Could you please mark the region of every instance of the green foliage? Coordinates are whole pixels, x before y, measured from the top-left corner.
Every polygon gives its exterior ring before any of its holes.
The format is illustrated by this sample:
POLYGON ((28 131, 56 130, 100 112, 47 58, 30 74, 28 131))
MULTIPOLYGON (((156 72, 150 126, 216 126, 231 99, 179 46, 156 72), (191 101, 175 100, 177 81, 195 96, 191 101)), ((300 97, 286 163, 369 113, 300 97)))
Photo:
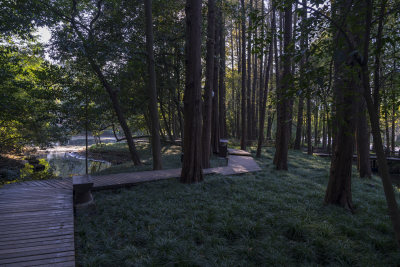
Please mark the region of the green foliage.
POLYGON ((48 162, 44 159, 39 159, 39 163, 36 166, 38 166, 42 167, 40 171, 35 171, 35 165, 33 165, 29 163, 25 163, 25 167, 20 170, 20 178, 23 180, 43 180, 53 178, 54 176, 50 170, 50 166, 48 162))
POLYGON ((400 264, 400 259, 388 216, 382 186, 377 176, 369 180, 360 179, 355 175, 353 181, 353 200, 357 207, 356 214, 351 214, 336 206, 323 206, 323 199, 328 178, 329 163, 326 159, 305 155, 300 152, 290 152, 289 171, 281 172, 274 170, 272 162, 273 151, 269 149, 258 162, 262 168, 260 172, 235 176, 208 175, 203 183, 188 185, 177 183, 175 179, 144 184, 125 189, 95 193, 96 211, 78 213, 76 217, 76 244, 78 264, 84 266, 103 265, 128 265, 243 266, 280 265, 289 266, 334 265, 383 266, 395 266, 400 264))
POLYGON ((54 68, 42 59, 42 50, 41 46, 31 40, 25 41, 21 40, 17 41, 5 38, 1 38, 3 44, 0 48, 0 145, 0 152, 5 152, 15 150, 27 145, 32 145, 45 146, 53 142, 63 139, 63 133, 62 126, 59 125, 59 119, 57 115, 59 104, 57 100, 60 90, 55 84, 52 75, 54 68))

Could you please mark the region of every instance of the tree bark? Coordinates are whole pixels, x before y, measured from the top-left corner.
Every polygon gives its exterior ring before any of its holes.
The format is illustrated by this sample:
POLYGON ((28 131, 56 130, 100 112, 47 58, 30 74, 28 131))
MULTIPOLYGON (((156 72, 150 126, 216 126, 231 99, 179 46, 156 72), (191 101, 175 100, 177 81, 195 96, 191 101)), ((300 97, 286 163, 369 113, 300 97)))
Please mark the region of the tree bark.
POLYGON ((214 67, 213 86, 212 109, 212 116, 211 139, 211 149, 214 154, 218 154, 219 152, 220 129, 219 118, 219 89, 218 87, 220 63, 220 44, 221 46, 220 39, 220 25, 221 21, 220 18, 220 12, 218 7, 216 7, 216 15, 215 22, 216 20, 215 33, 214 59, 214 67))
POLYGON ((212 100, 214 76, 214 64, 215 26, 215 0, 208 0, 208 20, 207 24, 206 63, 206 77, 204 95, 204 110, 203 117, 202 140, 202 164, 203 168, 210 168, 211 144, 211 136, 212 114, 212 100))
POLYGON ((291 54, 292 32, 292 4, 290 3, 285 6, 284 11, 284 52, 282 64, 283 64, 283 69, 281 86, 279 87, 277 92, 278 100, 277 108, 278 112, 277 124, 278 130, 277 129, 276 148, 274 162, 277 170, 287 170, 288 166, 287 167, 288 148, 290 136, 289 135, 290 132, 289 127, 289 108, 290 100, 288 99, 287 92, 291 84, 292 75, 291 72, 291 54))
POLYGON ((224 29, 225 22, 222 11, 222 9, 219 9, 220 15, 219 17, 221 22, 219 27, 220 43, 220 57, 219 80, 219 104, 218 102, 219 110, 219 116, 220 138, 227 138, 226 121, 226 107, 225 103, 226 97, 225 76, 226 72, 225 61, 226 61, 225 56, 225 27, 224 29))
POLYGON ((186 17, 186 75, 184 101, 184 136, 183 143, 184 155, 180 182, 185 183, 193 183, 202 181, 203 177, 201 153, 202 110, 201 102, 201 10, 202 0, 187 0, 185 9, 186 17))
POLYGON ((144 3, 145 10, 146 30, 146 42, 148 67, 149 79, 148 89, 149 95, 149 111, 151 119, 151 133, 152 137, 151 140, 153 159, 153 169, 156 170, 162 169, 161 150, 161 145, 159 131, 159 120, 157 102, 157 98, 156 79, 155 72, 154 51, 153 44, 152 11, 152 0, 145 0, 144 3))
MULTIPOLYGON (((250 111, 251 127, 251 138, 249 139, 253 140, 255 139, 257 124, 255 119, 256 115, 255 113, 256 111, 256 100, 255 102, 256 96, 257 81, 258 75, 258 54, 254 52, 253 53, 253 79, 251 97, 251 107, 250 111)), ((258 31, 257 24, 255 24, 254 31, 254 40, 257 40, 258 36, 258 31)), ((256 0, 255 3, 255 9, 257 12, 258 4, 258 0, 256 0)))
POLYGON ((131 132, 125 118, 124 113, 121 108, 117 95, 117 91, 110 85, 99 67, 92 58, 88 57, 88 60, 93 70, 96 74, 103 86, 106 90, 109 95, 115 112, 117 116, 118 120, 126 138, 131 158, 135 166, 136 165, 142 165, 134 143, 131 132))
POLYGON ((317 101, 315 103, 315 108, 314 125, 314 146, 317 147, 319 143, 319 105, 317 101))
POLYGON ((246 138, 247 131, 246 112, 246 56, 246 24, 245 7, 244 0, 241 0, 242 12, 242 42, 241 57, 242 55, 241 65, 242 69, 241 92, 242 97, 241 102, 241 119, 242 125, 241 123, 242 128, 241 135, 241 145, 240 145, 242 150, 246 149, 247 136, 246 138))
MULTIPOLYGON (((294 146, 294 149, 300 150, 301 146, 302 132, 303 125, 304 101, 304 89, 306 88, 305 77, 304 79, 305 71, 306 55, 301 58, 299 69, 300 81, 300 93, 298 107, 297 121, 296 130, 296 134, 294 146)), ((302 19, 301 26, 300 47, 301 51, 305 51, 307 48, 307 43, 308 36, 306 32, 306 28, 305 21, 307 18, 307 1, 303 0, 302 4, 303 11, 301 21, 302 19)))
MULTIPOLYGON (((251 63, 252 51, 251 53, 252 45, 251 47, 252 27, 252 20, 249 14, 249 26, 248 33, 247 54, 248 52, 247 59, 247 93, 246 97, 247 115, 247 132, 248 142, 250 142, 252 138, 252 127, 251 108, 252 110, 251 103, 251 71, 252 67, 251 63)), ((250 13, 252 13, 253 7, 253 0, 250 0, 250 13)))
MULTIPOLYGON (((366 26, 363 51, 363 55, 364 61, 361 65, 361 72, 364 91, 364 95, 366 102, 371 124, 372 133, 376 151, 380 175, 381 177, 389 212, 398 246, 400 247, 400 216, 394 190, 391 181, 386 157, 383 148, 382 138, 380 132, 378 107, 379 103, 377 102, 374 103, 371 94, 369 75, 368 62, 369 45, 370 37, 372 14, 372 0, 367 0, 365 4, 366 13, 366 26)), ((384 11, 386 1, 384 0, 381 3, 381 7, 384 11)), ((375 98, 379 100, 379 95, 375 98)), ((377 35, 380 39, 381 36, 377 35)))
POLYGON ((307 99, 306 97, 307 113, 307 153, 308 155, 312 155, 313 154, 312 147, 312 141, 311 120, 311 91, 308 85, 307 90, 307 99))
MULTIPOLYGON (((326 148, 327 141, 326 139, 327 135, 326 128, 326 117, 324 113, 321 113, 322 127, 322 149, 325 150, 326 148)), ((325 113, 327 112, 325 109, 325 113)))
POLYGON ((358 97, 358 104, 357 102, 358 109, 358 113, 357 111, 358 116, 356 133, 357 145, 357 152, 358 166, 359 174, 361 178, 371 178, 371 168, 369 152, 370 148, 370 144, 369 140, 370 134, 368 129, 368 125, 367 121, 366 114, 365 100, 362 95, 362 90, 360 95, 358 97))
MULTIPOLYGON (((353 157, 354 137, 356 119, 356 105, 357 83, 358 75, 356 70, 353 66, 357 64, 354 57, 349 57, 345 59, 338 57, 334 57, 334 85, 333 83, 334 95, 335 115, 334 122, 336 131, 334 135, 334 149, 331 161, 330 175, 325 197, 325 204, 333 204, 341 206, 353 212, 353 208, 351 188, 352 161, 353 157)), ((346 42, 346 38, 342 32, 337 30, 334 43, 335 50, 334 55, 350 55, 352 50, 346 42)), ((350 0, 345 0, 334 5, 338 8, 336 16, 342 19, 348 11, 350 0)), ((355 21, 349 22, 348 18, 346 21, 349 29, 354 29, 355 21)))
MULTIPOLYGON (((264 92, 261 91, 262 98, 262 102, 260 107, 259 122, 259 127, 258 142, 256 156, 259 157, 261 156, 261 149, 264 137, 264 125, 265 121, 266 105, 268 97, 269 89, 269 83, 270 71, 272 63, 273 57, 273 42, 271 41, 268 49, 268 60, 266 69, 265 74, 265 82, 264 86, 265 86, 264 92)), ((271 24, 273 28, 276 24, 274 16, 273 15, 271 24)))

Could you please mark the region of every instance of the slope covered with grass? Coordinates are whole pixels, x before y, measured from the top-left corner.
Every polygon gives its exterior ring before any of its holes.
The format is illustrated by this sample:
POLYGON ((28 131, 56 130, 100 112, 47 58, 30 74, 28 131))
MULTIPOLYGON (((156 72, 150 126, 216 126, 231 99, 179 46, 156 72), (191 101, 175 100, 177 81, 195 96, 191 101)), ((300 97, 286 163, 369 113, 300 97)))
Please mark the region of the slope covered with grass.
POLYGON ((328 178, 329 162, 325 159, 305 155, 300 152, 290 152, 289 172, 275 171, 272 164, 273 151, 268 150, 258 162, 262 168, 260 172, 236 176, 208 175, 203 183, 188 185, 178 183, 175 179, 144 184, 127 189, 94 193, 97 208, 92 212, 80 211, 76 217, 76 247, 78 263, 83 265, 104 266, 170 265, 193 266, 310 265, 328 265, 395 266, 400 264, 400 255, 395 243, 380 181, 377 177, 367 180, 361 180, 355 173, 353 180, 353 200, 356 207, 356 213, 352 214, 338 207, 323 205, 323 199, 328 178))

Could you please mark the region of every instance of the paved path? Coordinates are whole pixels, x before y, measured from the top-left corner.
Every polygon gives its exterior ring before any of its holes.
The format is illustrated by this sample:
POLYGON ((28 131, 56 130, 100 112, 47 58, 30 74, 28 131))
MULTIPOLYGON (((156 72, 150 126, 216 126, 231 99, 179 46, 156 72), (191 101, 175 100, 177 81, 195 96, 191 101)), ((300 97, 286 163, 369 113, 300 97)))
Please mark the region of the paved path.
POLYGON ((7 185, 0 189, 0 266, 35 266, 39 265, 50 266, 75 266, 74 235, 74 224, 73 203, 72 184, 71 179, 53 179, 55 180, 38 181, 34 181, 7 185))
MULTIPOLYGON (((72 178, 24 182, 7 185, 0 189, 0 266, 75 266, 74 231, 74 224, 72 178)), ((164 170, 129 173, 101 176, 92 176, 94 181, 94 189, 106 189, 132 185, 144 182, 179 177, 182 169, 164 170)), ((230 175, 262 170, 247 151, 229 150, 233 155, 228 156, 228 166, 207 169, 203 170, 205 174, 215 174, 230 175)))

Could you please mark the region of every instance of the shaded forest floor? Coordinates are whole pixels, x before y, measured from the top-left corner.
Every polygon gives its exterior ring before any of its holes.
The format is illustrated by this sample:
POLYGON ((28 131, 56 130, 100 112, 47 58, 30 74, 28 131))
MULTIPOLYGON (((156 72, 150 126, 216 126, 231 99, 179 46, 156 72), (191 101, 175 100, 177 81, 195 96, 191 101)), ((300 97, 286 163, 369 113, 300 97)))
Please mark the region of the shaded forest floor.
POLYGON ((338 207, 322 205, 329 172, 329 160, 291 151, 289 157, 289 172, 275 171, 272 164, 273 150, 269 149, 258 161, 262 168, 260 172, 234 176, 208 175, 203 183, 191 185, 180 184, 174 179, 144 184, 126 189, 98 192, 94 193, 96 209, 89 212, 78 212, 75 224, 77 263, 84 266, 115 266, 158 265, 199 266, 298 265, 320 264, 372 266, 395 266, 400 264, 400 254, 395 243, 381 183, 378 177, 367 180, 358 178, 354 169, 353 188, 353 200, 356 207, 356 213, 352 214, 338 207))

